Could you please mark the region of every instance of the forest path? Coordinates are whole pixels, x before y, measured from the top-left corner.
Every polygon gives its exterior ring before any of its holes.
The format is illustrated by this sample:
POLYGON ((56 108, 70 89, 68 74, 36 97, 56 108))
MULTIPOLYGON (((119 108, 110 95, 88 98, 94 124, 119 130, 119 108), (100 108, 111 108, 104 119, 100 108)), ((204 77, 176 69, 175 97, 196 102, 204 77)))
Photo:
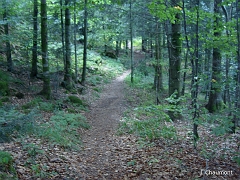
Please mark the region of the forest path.
POLYGON ((116 136, 116 131, 122 117, 123 113, 126 109, 125 93, 125 85, 123 81, 130 72, 131 71, 125 71, 122 75, 118 77, 109 84, 106 85, 99 99, 94 103, 90 107, 90 112, 87 113, 86 116, 91 126, 90 130, 86 131, 86 133, 82 135, 83 147, 84 145, 83 151, 81 151, 79 155, 81 159, 79 170, 81 174, 80 178, 87 179, 118 179, 120 174, 121 177, 124 170, 120 167, 124 166, 119 154, 119 149, 122 143, 123 143, 121 137, 116 136))

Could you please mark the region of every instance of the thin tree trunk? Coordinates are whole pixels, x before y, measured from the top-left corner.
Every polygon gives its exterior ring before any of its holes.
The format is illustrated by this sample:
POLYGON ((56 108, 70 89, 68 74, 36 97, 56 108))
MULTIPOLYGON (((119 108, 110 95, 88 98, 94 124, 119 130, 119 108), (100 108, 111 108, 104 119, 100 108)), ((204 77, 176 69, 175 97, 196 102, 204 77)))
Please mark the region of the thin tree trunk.
MULTIPOLYGON (((182 0, 183 8, 183 20, 184 18, 183 22, 184 26, 183 26, 185 37, 186 42, 187 46, 185 57, 184 70, 188 69, 187 68, 188 57, 190 50, 188 49, 190 49, 188 36, 187 35, 187 28, 186 19, 185 4, 185 0, 182 0)), ((183 82, 181 95, 183 96, 185 93, 185 87, 186 75, 186 71, 184 71, 183 78, 183 82)))
POLYGON ((77 34, 76 29, 76 25, 77 27, 76 20, 76 12, 77 14, 76 9, 76 0, 74 0, 74 50, 75 64, 75 83, 79 82, 78 81, 78 69, 77 54, 77 43, 76 32, 77 34))
POLYGON ((41 0, 41 39, 42 57, 43 75, 43 88, 40 94, 44 95, 48 99, 50 98, 51 94, 50 82, 49 71, 48 54, 48 34, 47 29, 48 31, 47 22, 47 7, 46 0, 41 0))
POLYGON ((193 65, 196 67, 192 69, 196 71, 194 72, 193 70, 192 77, 193 75, 192 79, 194 80, 192 86, 192 98, 193 96, 192 102, 194 110, 193 113, 193 125, 194 145, 195 149, 197 146, 197 142, 199 138, 198 131, 198 121, 199 117, 198 94, 199 85, 198 84, 199 63, 199 14, 200 2, 201 1, 197 0, 197 14, 196 31, 196 35, 195 52, 195 61, 193 65))
POLYGON ((84 2, 84 45, 83 60, 83 64, 82 79, 81 83, 84 87, 85 85, 86 77, 87 61, 87 45, 88 39, 86 38, 88 38, 87 34, 88 22, 88 13, 87 9, 88 1, 86 0, 84 2))
POLYGON ((34 0, 34 4, 33 19, 33 39, 32 56, 32 62, 31 75, 29 76, 34 77, 36 77, 38 73, 37 65, 38 57, 37 59, 38 55, 38 18, 37 20, 38 16, 38 0, 34 0))
POLYGON ((132 11, 132 0, 130 0, 130 35, 131 41, 130 39, 131 43, 131 52, 130 56, 131 62, 131 83, 133 83, 134 68, 133 55, 133 26, 132 11))
POLYGON ((4 11, 3 16, 4 22, 5 20, 4 28, 4 32, 7 38, 6 39, 6 49, 7 65, 7 70, 11 72, 13 69, 13 63, 11 53, 11 49, 10 38, 9 29, 8 16, 7 11, 8 13, 7 2, 6 0, 5 0, 3 6, 4 11))
POLYGON ((64 71, 66 71, 66 57, 65 53, 66 55, 65 50, 65 42, 64 33, 65 35, 64 31, 64 27, 63 12, 63 4, 62 0, 60 0, 60 4, 61 8, 60 10, 60 14, 61 18, 60 16, 61 20, 61 34, 62 48, 63 61, 64 65, 64 71))
POLYGON ((118 59, 119 55, 120 45, 120 41, 117 40, 116 43, 116 56, 118 59))
POLYGON ((64 77, 64 82, 62 83, 63 87, 69 90, 73 89, 72 88, 72 83, 71 66, 71 50, 70 33, 70 28, 71 22, 69 4, 70 0, 65 0, 65 7, 66 5, 65 14, 65 41, 66 55, 65 53, 66 61, 66 65, 64 77))
POLYGON ((162 73, 162 67, 161 63, 162 57, 162 29, 161 24, 159 25, 158 21, 157 24, 156 32, 158 32, 157 34, 156 41, 155 46, 156 44, 156 60, 155 71, 154 84, 156 91, 156 103, 158 106, 159 102, 159 94, 161 90, 163 90, 162 73))

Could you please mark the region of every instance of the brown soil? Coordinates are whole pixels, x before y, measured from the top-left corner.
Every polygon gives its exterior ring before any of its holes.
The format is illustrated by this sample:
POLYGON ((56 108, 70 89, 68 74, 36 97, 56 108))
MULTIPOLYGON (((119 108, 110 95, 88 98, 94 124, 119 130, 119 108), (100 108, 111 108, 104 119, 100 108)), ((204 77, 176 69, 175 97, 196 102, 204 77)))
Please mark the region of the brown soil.
POLYGON ((114 176, 118 174, 121 163, 115 160, 116 157, 113 152, 117 147, 117 145, 115 133, 119 123, 122 118, 123 112, 127 109, 126 102, 124 96, 125 87, 124 82, 125 77, 130 73, 127 71, 117 78, 110 84, 106 85, 101 95, 99 100, 92 104, 90 108, 90 112, 86 114, 87 119, 91 125, 91 129, 84 134, 82 138, 84 144, 84 148, 81 154, 82 161, 80 164, 84 178, 87 179, 97 179, 101 178, 114 179, 118 179, 120 176, 114 176))

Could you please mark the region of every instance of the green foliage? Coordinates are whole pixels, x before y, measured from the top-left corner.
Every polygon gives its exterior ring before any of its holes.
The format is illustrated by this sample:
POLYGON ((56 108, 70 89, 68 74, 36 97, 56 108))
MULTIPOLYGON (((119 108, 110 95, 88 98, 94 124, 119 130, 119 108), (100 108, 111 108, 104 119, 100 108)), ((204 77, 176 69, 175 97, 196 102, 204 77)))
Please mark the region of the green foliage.
POLYGON ((16 172, 13 165, 13 159, 10 153, 9 153, 5 151, 0 151, 0 179, 16 179, 16 172), (8 175, 11 174, 11 176, 8 175))
POLYGON ((8 82, 2 81, 0 81, 0 96, 4 96, 9 95, 10 91, 9 92, 9 87, 8 82))
POLYGON ((55 105, 53 103, 47 102, 39 102, 39 109, 46 112, 53 112, 55 108, 55 105))
POLYGON ((3 102, 8 102, 9 101, 9 97, 5 96, 6 97, 2 97, 1 100, 3 102))
POLYGON ((233 159, 236 163, 237 161, 237 163, 240 167, 240 155, 238 153, 238 156, 234 156, 233 159))
POLYGON ((137 135, 141 138, 152 141, 153 140, 161 137, 169 139, 176 139, 176 131, 173 125, 169 125, 169 126, 165 125, 166 122, 171 122, 171 120, 166 112, 164 112, 164 108, 163 106, 151 105, 152 106, 147 106, 135 108, 130 116, 132 117, 126 117, 122 123, 121 124, 119 129, 119 133, 128 133, 133 134, 133 133, 137 135))
POLYGON ((153 76, 145 76, 143 73, 137 72, 134 75, 134 79, 133 83, 131 83, 131 79, 130 75, 128 76, 127 77, 125 80, 129 86, 133 87, 131 88, 147 89, 152 89, 154 80, 153 76))
POLYGON ((27 103, 22 106, 22 109, 30 109, 36 107, 39 103, 40 101, 41 103, 42 99, 38 97, 35 98, 31 100, 31 101, 27 103))
POLYGON ((185 104, 183 105, 182 106, 183 102, 187 102, 186 101, 185 97, 180 96, 182 97, 177 98, 177 92, 175 91, 171 96, 165 99, 168 103, 166 106, 166 111, 167 109, 168 113, 172 120, 174 120, 176 118, 181 118, 182 114, 183 116, 183 111, 186 109, 185 104))
POLYGON ((83 101, 79 98, 76 96, 71 96, 73 95, 69 96, 68 95, 68 100, 69 98, 70 102, 76 104, 80 106, 81 105, 83 105, 83 101))
POLYGON ((40 134, 41 137, 49 140, 54 143, 58 144, 64 147, 69 147, 67 148, 73 147, 78 144, 79 144, 80 140, 78 130, 81 128, 89 129, 90 127, 86 121, 85 116, 84 118, 81 114, 77 114, 67 113, 62 111, 58 111, 55 115, 51 117, 49 122, 41 125, 42 131, 40 134))
POLYGON ((0 108, 0 127, 1 125, 0 132, 0 142, 9 142, 13 137, 16 138, 20 136, 20 135, 29 134, 33 134, 36 130, 37 126, 35 124, 36 120, 41 117, 40 116, 35 110, 32 111, 28 114, 23 114, 19 112, 15 109, 11 107, 8 107, 4 106, 0 108))
POLYGON ((9 87, 9 83, 8 83, 10 79, 8 74, 5 72, 1 70, 0 71, 0 96, 5 96, 9 95, 10 92, 9 87))
POLYGON ((34 158, 39 154, 41 154, 45 151, 42 150, 36 145, 32 143, 28 144, 23 145, 23 149, 27 151, 29 156, 33 158, 34 158))

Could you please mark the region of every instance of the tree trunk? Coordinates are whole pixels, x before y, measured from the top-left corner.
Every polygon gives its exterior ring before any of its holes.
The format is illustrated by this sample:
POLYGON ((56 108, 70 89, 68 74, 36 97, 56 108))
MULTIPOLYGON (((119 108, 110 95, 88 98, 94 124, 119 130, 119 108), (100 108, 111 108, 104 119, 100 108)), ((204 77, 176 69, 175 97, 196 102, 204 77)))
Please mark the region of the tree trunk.
POLYGON ((70 33, 70 21, 71 23, 70 13, 69 4, 70 0, 65 0, 65 7, 66 5, 65 14, 65 47, 66 55, 65 53, 66 64, 64 78, 64 82, 62 84, 63 87, 69 90, 73 89, 72 88, 72 83, 71 66, 71 50, 70 33))
POLYGON ((131 64, 131 83, 133 83, 134 68, 133 57, 133 26, 132 11, 132 0, 130 0, 130 37, 131 41, 130 39, 131 47, 131 52, 130 56, 131 64))
MULTIPOLYGON (((222 85, 221 62, 221 52, 219 48, 215 46, 213 49, 213 53, 212 70, 212 76, 211 87, 208 104, 206 106, 210 113, 216 112, 222 109, 223 107, 222 89, 222 85)), ((215 23, 214 35, 217 40, 221 35, 221 30, 218 29, 221 18, 217 16, 220 12, 219 5, 221 2, 221 0, 215 0, 214 3, 214 12, 216 15, 214 25, 215 23)))
POLYGON ((147 39, 142 36, 142 51, 145 52, 147 51, 147 46, 146 48, 147 44, 147 39))
MULTIPOLYGON (((180 12, 178 12, 175 17, 175 23, 172 24, 172 34, 170 55, 169 62, 169 96, 171 96, 176 90, 177 94, 176 98, 178 98, 180 95, 180 77, 181 61, 181 57, 180 59, 181 53, 181 27, 180 12)), ((176 6, 180 3, 179 0, 175 1, 176 0, 172 0, 173 5, 176 6)))
POLYGON ((13 64, 11 54, 11 47, 10 40, 9 29, 8 16, 7 11, 8 13, 7 5, 7 1, 5 0, 3 6, 4 11, 3 16, 4 22, 5 20, 4 27, 4 32, 7 38, 6 39, 6 49, 7 65, 7 70, 11 72, 13 69, 13 64))
POLYGON ((118 58, 119 57, 120 43, 117 39, 116 44, 116 57, 118 58))
POLYGON ((38 52, 38 19, 37 21, 38 13, 38 0, 34 0, 34 4, 33 19, 33 39, 32 56, 32 62, 31 75, 29 76, 34 77, 36 77, 38 73, 37 64, 38 58, 37 60, 38 55, 37 50, 38 52))
POLYGON ((84 2, 84 45, 83 60, 83 64, 82 79, 81 83, 84 87, 85 84, 86 78, 87 60, 87 46, 88 38, 87 40, 88 36, 87 34, 88 22, 88 14, 87 7, 88 1, 86 0, 84 2))
POLYGON ((64 32, 64 28, 63 13, 63 5, 62 0, 60 0, 60 4, 61 10, 60 9, 61 23, 61 34, 62 48, 63 61, 64 65, 64 71, 66 68, 66 62, 65 47, 65 43, 64 32))
POLYGON ((79 82, 78 81, 78 68, 77 53, 77 40, 76 36, 77 32, 76 33, 77 29, 76 31, 77 26, 76 21, 76 12, 77 14, 76 9, 76 0, 74 0, 74 49, 75 65, 75 83, 79 82))
POLYGON ((156 46, 156 59, 155 72, 154 83, 154 87, 156 90, 156 102, 158 105, 159 101, 159 97, 158 97, 161 90, 163 90, 163 85, 162 68, 161 62, 162 58, 162 29, 161 24, 157 23, 156 33, 157 32, 158 32, 157 35, 155 44, 156 46))
POLYGON ((43 75, 43 88, 41 92, 39 93, 41 94, 45 96, 46 96, 47 99, 49 99, 51 94, 50 82, 49 71, 48 54, 48 40, 47 27, 47 7, 46 0, 41 0, 41 39, 42 57, 43 75))

